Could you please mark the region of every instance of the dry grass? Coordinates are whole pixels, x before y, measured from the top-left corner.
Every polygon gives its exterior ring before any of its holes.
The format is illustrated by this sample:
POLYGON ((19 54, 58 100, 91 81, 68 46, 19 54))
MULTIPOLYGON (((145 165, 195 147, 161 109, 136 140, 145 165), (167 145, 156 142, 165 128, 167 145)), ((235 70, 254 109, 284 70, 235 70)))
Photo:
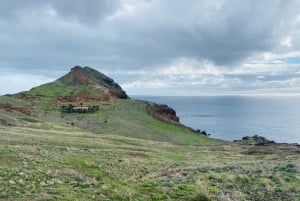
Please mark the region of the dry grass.
POLYGON ((0 132, 1 147, 0 152, 0 197, 4 200, 49 200, 53 199, 64 200, 197 200, 285 200, 298 199, 300 190, 299 163, 299 155, 286 155, 279 158, 273 155, 242 155, 243 149, 238 146, 226 145, 207 146, 201 145, 180 145, 172 143, 138 139, 115 135, 94 134, 75 127, 50 124, 46 127, 38 123, 31 123, 24 127, 1 127, 0 132))
POLYGON ((18 122, 15 126, 0 126, 0 200, 132 200, 136 201, 149 200, 178 200, 182 201, 205 200, 300 200, 300 157, 298 148, 285 145, 259 147, 252 145, 242 145, 229 143, 198 136, 181 127, 160 122, 146 113, 144 103, 132 101, 121 101, 112 106, 109 102, 103 106, 103 110, 96 114, 88 115, 76 115, 62 116, 55 110, 45 113, 37 113, 37 108, 35 112, 36 116, 25 117, 15 113, 0 112, 18 122), (101 123, 100 128, 90 128, 87 122, 97 119, 102 119, 109 113, 108 123, 101 123), (71 125, 72 120, 75 125, 71 125))

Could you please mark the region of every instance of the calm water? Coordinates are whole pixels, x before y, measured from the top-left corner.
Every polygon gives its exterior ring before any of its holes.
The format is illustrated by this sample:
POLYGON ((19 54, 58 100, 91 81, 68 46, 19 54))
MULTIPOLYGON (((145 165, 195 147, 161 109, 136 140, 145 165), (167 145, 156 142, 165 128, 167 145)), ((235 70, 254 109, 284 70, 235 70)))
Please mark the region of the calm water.
POLYGON ((211 134, 211 137, 231 141, 237 139, 241 139, 243 136, 256 134, 264 136, 271 140, 278 142, 300 143, 300 96, 208 96, 186 97, 140 97, 142 96, 134 98, 146 100, 162 104, 166 104, 175 109, 182 123, 195 129, 201 129, 211 134))

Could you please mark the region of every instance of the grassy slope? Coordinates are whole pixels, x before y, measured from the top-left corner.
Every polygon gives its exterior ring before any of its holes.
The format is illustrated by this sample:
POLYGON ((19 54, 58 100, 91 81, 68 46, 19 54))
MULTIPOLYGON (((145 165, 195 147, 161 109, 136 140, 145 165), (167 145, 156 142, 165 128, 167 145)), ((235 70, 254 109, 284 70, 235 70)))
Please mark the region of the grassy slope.
MULTIPOLYGON (((186 128, 181 127, 170 124, 164 123, 150 116, 146 111, 147 104, 143 102, 134 100, 118 100, 117 102, 100 104, 100 111, 95 114, 86 115, 78 114, 76 115, 72 114, 60 116, 58 121, 61 121, 61 116, 65 122, 70 124, 72 123, 76 126, 89 129, 89 130, 97 133, 121 135, 123 136, 150 140, 172 142, 178 144, 195 144, 193 145, 203 144, 220 143, 220 141, 207 138, 206 137, 197 135, 191 132, 186 128)), ((55 116, 55 113, 50 116, 55 116)))
MULTIPOLYGON (((161 122, 148 115, 145 111, 146 103, 130 100, 123 100, 115 103, 102 103, 98 113, 87 115, 62 115, 57 111, 53 110, 43 111, 47 105, 42 104, 35 109, 35 117, 28 117, 15 112, 11 113, 0 110, 0 115, 4 114, 16 120, 18 126, 0 126, 0 199, 7 200, 132 200, 204 200, 207 196, 214 200, 300 200, 300 156, 280 153, 273 147, 264 147, 263 152, 269 154, 259 154, 249 155, 245 150, 262 150, 254 146, 230 144, 196 135, 181 127, 161 122)), ((31 104, 13 98, 1 97, 0 103, 8 100, 19 106, 25 106, 31 104)))
POLYGON ((82 91, 83 91, 88 87, 84 85, 80 85, 66 86, 65 85, 63 82, 59 81, 56 81, 42 85, 27 92, 25 92, 29 95, 34 96, 40 95, 45 96, 68 96, 73 94, 77 94, 82 91))

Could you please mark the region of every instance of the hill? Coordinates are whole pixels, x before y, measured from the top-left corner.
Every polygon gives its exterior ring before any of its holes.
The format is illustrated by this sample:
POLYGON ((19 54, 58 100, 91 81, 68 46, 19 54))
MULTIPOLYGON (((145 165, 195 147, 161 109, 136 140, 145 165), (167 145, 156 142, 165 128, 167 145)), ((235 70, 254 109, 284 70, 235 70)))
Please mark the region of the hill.
POLYGON ((141 201, 152 200, 176 200, 181 201, 222 200, 300 200, 300 149, 299 145, 278 144, 256 137, 248 137, 243 140, 232 143, 206 137, 181 124, 174 110, 165 105, 130 99, 120 86, 110 78, 88 67, 74 67, 68 74, 54 81, 14 95, 0 96, 0 200, 137 200, 141 201), (81 102, 84 107, 97 106, 99 110, 89 113, 83 112, 62 113, 61 107, 70 105, 80 107, 81 102))
MULTIPOLYGON (((71 125, 92 131, 96 133, 109 133, 119 135, 164 141, 168 140, 180 143, 191 143, 195 144, 200 143, 202 138, 201 133, 195 131, 181 124, 174 110, 165 105, 160 105, 143 101, 131 100, 123 89, 114 80, 99 72, 89 67, 85 67, 75 66, 66 74, 53 82, 32 88, 31 90, 12 95, 3 96, 0 100, 0 108, 5 112, 1 120, 1 124, 12 125, 25 125, 29 122, 38 122, 42 121, 47 122, 71 125), (64 105, 69 108, 78 108, 81 114, 67 113, 63 113, 61 109, 64 105), (86 111, 79 106, 86 108, 96 106, 98 111, 88 114, 82 114, 86 111), (158 124, 157 128, 153 127, 158 124), (173 130, 172 134, 169 129, 173 130)), ((217 141, 208 138, 207 141, 217 141)))
POLYGON ((68 102, 89 101, 109 101, 117 99, 126 99, 130 98, 127 95, 118 84, 114 82, 114 80, 99 72, 89 67, 74 66, 69 73, 60 78, 53 82, 34 88, 29 91, 21 94, 29 96, 47 96, 56 97, 60 101, 68 102))

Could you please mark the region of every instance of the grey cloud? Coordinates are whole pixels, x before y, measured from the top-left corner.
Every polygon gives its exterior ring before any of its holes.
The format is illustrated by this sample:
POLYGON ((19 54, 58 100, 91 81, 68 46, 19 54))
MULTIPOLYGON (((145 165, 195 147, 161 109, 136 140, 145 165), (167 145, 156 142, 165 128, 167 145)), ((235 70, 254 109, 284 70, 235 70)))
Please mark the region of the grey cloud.
POLYGON ((54 0, 52 6, 53 4, 54 9, 61 15, 65 17, 72 18, 84 23, 90 24, 92 22, 96 22, 103 17, 110 14, 114 11, 119 7, 119 1, 117 0, 71 0, 73 1, 65 0, 54 0))
MULTIPOLYGON (((52 73, 51 78, 57 72, 63 71, 75 65, 90 66, 105 72, 112 72, 118 70, 125 70, 145 69, 147 73, 153 69, 165 66, 181 58, 212 62, 217 68, 231 69, 243 65, 252 56, 263 52, 282 53, 298 51, 299 47, 300 14, 299 10, 300 2, 295 0, 269 0, 255 1, 247 0, 243 1, 237 0, 188 0, 184 1, 178 0, 78 0, 45 0, 41 1, 29 0, 0 0, 0 71, 6 71, 10 68, 15 68, 10 72, 41 72, 45 69, 52 73), (291 36, 292 47, 281 47, 281 39, 291 36), (295 21, 298 15, 299 21, 295 21)), ((245 75, 241 80, 254 79, 256 75, 245 75)), ((128 76, 119 75, 122 82, 128 76)), ((288 75, 281 75, 283 79, 292 76, 285 72, 288 75)), ((131 75, 132 80, 139 77, 131 75)), ((266 75, 266 79, 272 79, 266 75)), ((200 64, 197 68, 202 68, 200 64)))
POLYGON ((25 1, 21 0, 0 0, 0 18, 6 18, 22 17, 22 13, 31 12, 36 12, 41 10, 46 7, 51 7, 62 17, 80 21, 80 22, 89 24, 93 22, 97 22, 99 20, 103 17, 111 13, 118 8, 119 4, 119 0, 71 0, 73 1, 67 0, 42 0, 44 1, 28 0, 25 1))
POLYGON ((290 7, 299 4, 294 1, 267 0, 255 2, 251 1, 198 1, 194 0, 184 1, 160 1, 156 0, 148 1, 75 0, 71 1, 64 0, 44 1, 14 1, 0 1, 2 14, 7 16, 19 10, 24 10, 24 16, 16 15, 13 23, 10 17, 6 18, 2 17, 0 24, 3 36, 0 42, 5 51, 1 51, 2 62, 12 55, 16 56, 10 61, 12 66, 17 65, 17 60, 36 66, 46 65, 50 66, 63 66, 69 63, 79 64, 84 62, 88 65, 104 66, 114 68, 133 68, 150 67, 163 64, 179 57, 186 57, 209 60, 218 65, 229 66, 242 61, 250 55, 254 53, 266 51, 274 49, 281 36, 281 25, 297 14, 296 10, 291 11, 290 7), (34 16, 41 19, 28 19, 34 21, 24 24, 22 17, 26 17, 26 9, 37 10, 48 7, 55 9, 60 18, 50 19, 45 16, 34 16), (115 20, 106 20, 126 4, 130 5, 135 9, 132 15, 115 20), (5 35, 12 39, 7 45, 5 35))
POLYGON ((159 8, 156 4, 148 9, 145 9, 142 15, 118 22, 114 23, 111 31, 117 33, 119 40, 112 44, 116 49, 114 53, 144 66, 167 62, 171 59, 179 57, 187 57, 210 60, 219 65, 231 65, 240 62, 252 54, 266 51, 270 51, 276 47, 283 33, 281 29, 288 28, 281 25, 289 21, 291 17, 297 15, 296 11, 290 12, 289 3, 295 6, 297 3, 290 1, 261 1, 257 2, 249 1, 225 1, 218 6, 211 6, 209 1, 189 1, 189 3, 180 1, 159 1, 159 8))

